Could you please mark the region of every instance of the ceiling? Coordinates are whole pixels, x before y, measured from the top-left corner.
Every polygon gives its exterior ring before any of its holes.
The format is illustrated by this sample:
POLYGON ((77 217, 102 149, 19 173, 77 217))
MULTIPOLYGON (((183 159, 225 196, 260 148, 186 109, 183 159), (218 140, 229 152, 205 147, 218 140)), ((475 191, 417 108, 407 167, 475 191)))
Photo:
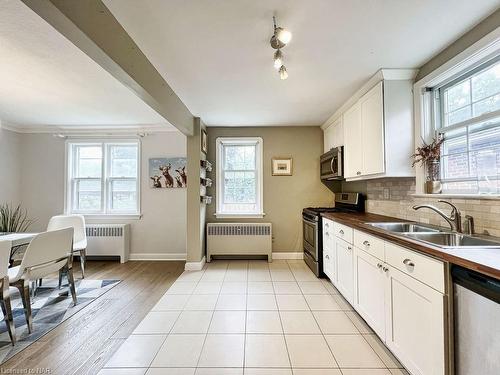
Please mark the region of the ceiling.
POLYGON ((160 124, 172 128, 165 120, 135 95, 27 7, 20 0, 1 0, 0 8, 0 121, 12 126, 29 127, 68 125, 92 126, 99 125, 113 126, 160 124))
POLYGON ((114 15, 193 114, 200 117, 209 125, 237 126, 266 125, 320 125, 379 68, 414 68, 420 66, 500 6, 498 0, 476 0, 471 7, 471 0, 259 0, 167 0, 103 0, 114 15), (289 78, 282 82, 272 64, 273 51, 269 44, 272 28, 272 16, 275 11, 278 17, 278 23, 294 32, 292 42, 283 50, 289 78))

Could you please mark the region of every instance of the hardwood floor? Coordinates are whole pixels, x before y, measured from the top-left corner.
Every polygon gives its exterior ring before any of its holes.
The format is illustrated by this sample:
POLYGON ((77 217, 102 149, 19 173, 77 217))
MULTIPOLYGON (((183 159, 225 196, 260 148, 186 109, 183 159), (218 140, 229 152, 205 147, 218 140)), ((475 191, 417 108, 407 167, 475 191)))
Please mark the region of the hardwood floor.
MULTIPOLYGON (((36 342, 0 366, 2 373, 27 373, 25 369, 47 369, 45 374, 84 374, 95 375, 119 346, 130 334, 148 312, 183 271, 185 262, 168 262, 138 261, 122 264, 115 262, 87 261, 86 279, 121 279, 121 283, 74 315, 36 342)), ((75 261, 75 276, 80 277, 79 268, 75 261)))

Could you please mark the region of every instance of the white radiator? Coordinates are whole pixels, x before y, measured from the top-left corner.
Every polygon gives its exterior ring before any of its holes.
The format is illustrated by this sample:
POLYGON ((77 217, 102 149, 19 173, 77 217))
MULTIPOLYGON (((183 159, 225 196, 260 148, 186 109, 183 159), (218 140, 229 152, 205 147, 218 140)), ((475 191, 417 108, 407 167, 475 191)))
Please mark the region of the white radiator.
POLYGON ((88 244, 87 249, 87 256, 106 257, 115 256, 119 256, 121 264, 129 260, 130 248, 130 224, 87 224, 86 229, 87 240, 88 244))
POLYGON ((213 255, 266 255, 270 263, 272 260, 272 227, 271 223, 209 223, 207 226, 207 262, 210 262, 213 255))

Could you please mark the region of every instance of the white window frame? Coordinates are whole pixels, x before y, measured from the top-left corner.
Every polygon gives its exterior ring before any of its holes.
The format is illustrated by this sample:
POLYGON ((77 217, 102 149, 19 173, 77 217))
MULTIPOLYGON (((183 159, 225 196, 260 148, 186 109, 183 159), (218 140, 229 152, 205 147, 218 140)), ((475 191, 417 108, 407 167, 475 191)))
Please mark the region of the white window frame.
POLYGON ((214 215, 218 218, 262 218, 266 215, 263 210, 263 139, 259 137, 220 137, 216 139, 216 212, 214 215), (224 212, 222 209, 224 185, 223 173, 224 145, 245 145, 247 144, 256 146, 256 179, 257 177, 256 188, 257 198, 256 196, 257 209, 253 212, 243 212, 239 213, 229 212, 224 212))
POLYGON ((141 215, 141 143, 139 138, 76 138, 67 140, 65 146, 65 199, 64 212, 67 214, 81 214, 89 218, 100 219, 98 218, 109 219, 139 219, 141 215), (75 151, 78 146, 92 146, 90 145, 100 146, 102 150, 101 187, 101 209, 94 211, 86 211, 74 209, 75 189, 75 179, 73 176, 75 169, 75 151), (110 176, 111 166, 110 150, 111 146, 133 144, 137 146, 137 176, 136 181, 137 203, 136 210, 132 211, 124 211, 111 208, 111 185, 113 181, 120 180, 135 179, 131 178, 110 176))
MULTIPOLYGON (((449 125, 445 124, 444 92, 449 88, 467 80, 476 75, 487 70, 494 65, 497 65, 500 61, 500 54, 492 59, 472 69, 467 71, 452 81, 433 89, 434 97, 432 105, 434 114, 433 120, 433 128, 437 136, 440 133, 461 129, 465 129, 465 134, 467 147, 469 147, 470 137, 474 135, 469 130, 470 126, 490 120, 497 119, 500 117, 500 110, 489 112, 449 125)), ((449 182, 473 182, 477 179, 473 177, 450 178, 444 179, 444 173, 445 163, 441 160, 441 179, 444 183, 449 182)), ((470 95, 470 100, 471 112, 474 104, 472 97, 473 94, 471 86, 470 95)), ((470 151, 468 148, 467 153, 469 173, 470 174, 470 151)), ((498 180, 500 176, 496 175, 494 176, 487 176, 491 179, 498 180)), ((488 127, 490 128, 499 128, 498 122, 488 127)), ((486 194, 476 193, 480 196, 492 195, 486 194)), ((487 130, 483 126, 480 131, 487 130)), ((442 157, 450 155, 443 155, 442 157)), ((497 93, 493 95, 499 95, 497 93)))
MULTIPOLYGON (((436 134, 438 121, 436 117, 440 115, 433 104, 433 93, 430 88, 442 86, 452 81, 492 59, 500 54, 500 29, 499 27, 469 47, 418 81, 414 85, 415 148, 422 145, 422 140, 429 142, 436 134)), ((425 174, 425 170, 423 166, 416 166, 416 192, 415 196, 428 197, 456 198, 483 199, 499 199, 500 195, 470 194, 425 194, 424 190, 425 174)))

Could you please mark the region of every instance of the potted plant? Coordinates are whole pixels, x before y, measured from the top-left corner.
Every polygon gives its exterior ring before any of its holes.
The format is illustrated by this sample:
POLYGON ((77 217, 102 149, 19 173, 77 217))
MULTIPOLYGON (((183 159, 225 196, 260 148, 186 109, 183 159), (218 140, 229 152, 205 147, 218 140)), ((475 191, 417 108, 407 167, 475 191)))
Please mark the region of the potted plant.
POLYGON ((8 204, 0 204, 0 233, 7 232, 25 232, 33 222, 33 220, 29 219, 26 210, 21 208, 21 205, 14 207, 8 204))
POLYGON ((429 143, 423 142, 422 146, 416 148, 416 152, 412 156, 413 159, 412 168, 417 164, 424 165, 427 173, 425 187, 426 194, 437 194, 442 192, 442 185, 440 179, 440 166, 441 146, 445 139, 440 135, 429 143))

